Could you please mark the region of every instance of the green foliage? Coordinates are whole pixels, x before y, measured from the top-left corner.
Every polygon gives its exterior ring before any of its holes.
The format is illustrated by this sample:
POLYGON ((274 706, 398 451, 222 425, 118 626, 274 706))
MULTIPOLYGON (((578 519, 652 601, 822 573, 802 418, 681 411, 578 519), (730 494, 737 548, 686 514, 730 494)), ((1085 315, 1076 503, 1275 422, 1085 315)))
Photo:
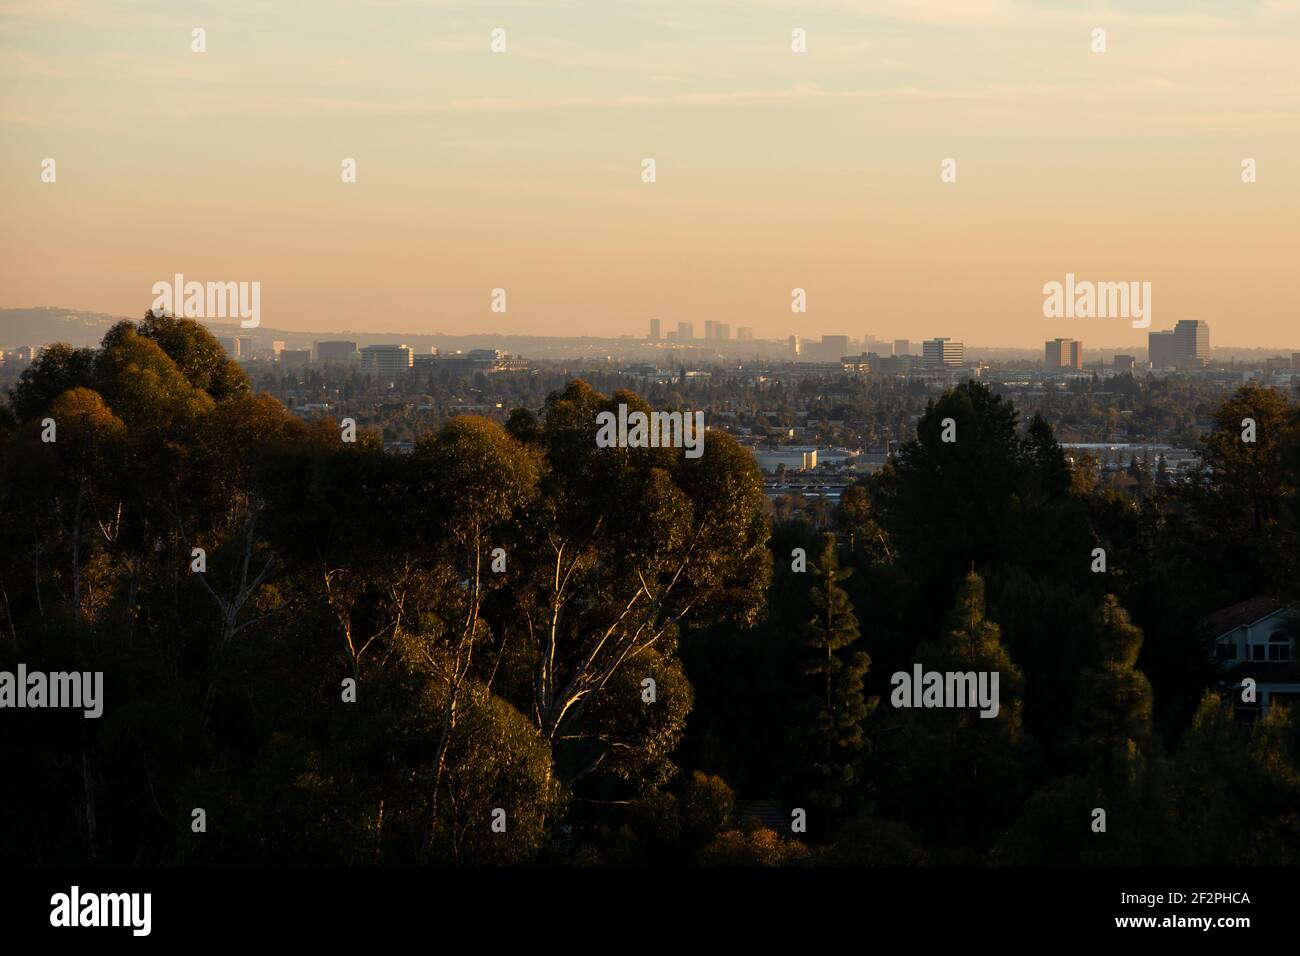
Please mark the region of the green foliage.
POLYGON ((1085 752, 1093 762, 1105 758, 1116 751, 1127 752, 1131 746, 1147 752, 1155 745, 1152 730, 1153 695, 1149 681, 1136 667, 1143 640, 1142 631, 1134 626, 1114 595, 1106 595, 1094 618, 1098 654, 1096 666, 1085 671, 1080 681, 1080 731, 1085 752))
POLYGON ((144 338, 154 341, 173 361, 192 386, 207 393, 217 402, 248 394, 250 389, 248 377, 238 363, 227 357, 225 351, 208 329, 192 319, 178 318, 148 312, 138 327, 138 334, 144 338))
POLYGON ((910 601, 917 610, 921 632, 939 627, 944 604, 935 597, 951 595, 958 580, 972 565, 989 572, 1017 565, 1034 574, 1085 584, 1087 567, 1083 559, 1090 537, 1084 505, 1072 495, 1069 471, 1060 448, 1045 423, 1035 419, 1025 436, 1020 436, 1015 407, 981 383, 970 382, 949 390, 929 405, 917 425, 917 439, 900 446, 896 462, 882 472, 877 492, 879 521, 902 560, 910 601), (944 419, 954 420, 956 441, 943 442, 944 419))
POLYGON ((97 388, 113 411, 129 426, 146 430, 165 429, 189 423, 211 409, 214 399, 206 392, 195 388, 176 364, 157 343, 140 335, 132 324, 123 322, 106 333, 103 345, 95 357, 94 376, 97 388))
POLYGON ((1172 761, 1169 785, 1165 795, 1172 824, 1179 837, 1179 862, 1207 865, 1295 865, 1300 857, 1300 754, 1297 750, 1300 728, 1297 709, 1274 704, 1267 715, 1248 729, 1233 719, 1231 703, 1226 705, 1213 693, 1206 694, 1172 761))
MULTIPOLYGON (((1219 700, 1196 622, 1208 612, 1255 594, 1295 588, 1300 412, 1276 392, 1246 387, 1218 409, 1203 472, 1190 489, 1139 465, 1145 487, 1106 488, 1071 467, 1044 416, 1027 420, 984 385, 966 384, 932 402, 893 466, 847 491, 838 507, 769 508, 751 452, 715 430, 698 460, 671 448, 597 448, 597 412, 651 407, 639 395, 574 381, 501 424, 463 415, 416 439, 412 455, 386 455, 378 428, 345 445, 334 422, 303 422, 249 382, 198 323, 154 315, 112 328, 98 350, 50 346, 22 374, 0 414, 0 669, 104 670, 109 703, 101 720, 19 711, 0 722, 0 859, 33 864, 576 864, 915 865, 926 863, 1287 864, 1300 860, 1300 724, 1281 704, 1247 728, 1219 700), (998 671, 1001 712, 991 720, 970 709, 872 712, 892 673, 917 661, 930 670, 998 671), (810 843, 736 822, 738 806, 772 800, 813 807, 810 843), (189 830, 191 808, 207 810, 210 831, 198 841, 189 830), (1108 549, 1107 575, 1087 571, 1094 545, 1108 549), (793 547, 814 556, 806 575, 790 571, 793 547), (1241 417, 1257 419, 1257 444, 1240 442, 1241 417), (40 440, 44 417, 57 420, 58 442, 40 440), (957 420, 957 443, 940 441, 945 417, 957 420), (1090 829, 1094 809, 1107 810, 1106 833, 1090 829), (357 681, 356 702, 342 701, 342 680, 357 681), (492 832, 493 810, 505 810, 506 833, 492 832)), ((1150 392, 1152 427, 1189 427, 1197 418, 1169 383, 1115 383, 1116 393, 1150 392)), ((870 410, 881 429, 898 427, 926 398, 920 388, 891 409, 870 410)), ((1077 394, 1055 397, 1102 431, 1118 425, 1077 394)), ((843 400, 808 386, 820 435, 843 400)), ((658 394, 673 409, 709 395, 683 384, 658 394)))
POLYGON ((779 835, 766 828, 730 830, 721 834, 698 854, 700 864, 706 866, 742 867, 779 867, 808 865, 811 855, 806 846, 800 841, 779 835))
POLYGON ((925 669, 933 672, 998 672, 1000 705, 996 717, 982 717, 978 708, 942 708, 894 711, 893 759, 898 768, 903 819, 926 837, 943 861, 970 862, 1013 819, 1023 798, 1029 743, 1022 730, 1022 675, 1001 643, 999 626, 985 617, 984 580, 972 572, 965 577, 942 640, 922 646, 917 655, 925 669))
POLYGON ((683 831, 692 842, 699 845, 710 841, 735 821, 735 804, 734 793, 721 777, 710 775, 695 771, 685 786, 681 804, 683 831))
POLYGON ((836 832, 834 842, 818 850, 814 856, 816 864, 830 866, 921 866, 927 863, 926 853, 915 833, 908 826, 896 822, 868 817, 858 817, 848 822, 836 832))
POLYGON ((24 369, 16 387, 10 391, 10 403, 13 413, 19 421, 27 422, 39 419, 45 414, 59 395, 74 388, 92 388, 95 382, 94 375, 95 352, 90 349, 76 349, 65 343, 55 343, 45 347, 31 364, 24 369))
POLYGON ((840 583, 850 576, 852 569, 840 569, 834 534, 824 534, 819 558, 808 568, 813 584, 808 595, 814 614, 805 624, 806 641, 815 653, 805 664, 803 671, 814 679, 815 690, 810 707, 810 722, 802 729, 808 754, 814 755, 812 799, 831 814, 838 815, 854 795, 861 796, 862 757, 868 746, 864 724, 878 702, 863 695, 863 683, 871 662, 868 653, 847 650, 859 641, 858 622, 848 598, 840 583))

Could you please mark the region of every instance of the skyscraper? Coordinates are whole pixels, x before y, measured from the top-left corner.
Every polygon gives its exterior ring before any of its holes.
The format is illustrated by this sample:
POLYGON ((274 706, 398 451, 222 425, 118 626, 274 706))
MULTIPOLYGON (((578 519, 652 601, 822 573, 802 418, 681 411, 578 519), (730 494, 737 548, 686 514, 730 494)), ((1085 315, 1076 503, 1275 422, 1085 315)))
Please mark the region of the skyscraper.
POLYGON ((1209 328, 1206 322, 1199 320, 1179 320, 1172 333, 1175 341, 1175 364, 1180 365, 1190 362, 1203 365, 1209 360, 1209 328))
POLYGON ((1071 340, 1063 338, 1057 338, 1045 343, 1045 366, 1049 368, 1058 368, 1064 366, 1068 355, 1067 343, 1071 340))
POLYGON ((687 322, 678 322, 678 332, 677 337, 679 341, 688 341, 694 339, 693 323, 687 322))
POLYGON ((1049 368, 1058 368, 1065 367, 1082 368, 1082 345, 1081 341, 1065 338, 1058 338, 1045 344, 1045 365, 1049 368))
POLYGON ((893 356, 901 356, 910 355, 910 340, 906 339, 896 339, 893 343, 893 356))
POLYGON ((961 367, 964 361, 964 344, 960 342, 953 342, 946 336, 923 341, 923 363, 926 368, 933 369, 961 367))
POLYGON ((716 323, 712 320, 705 320, 705 326, 704 337, 706 341, 713 340, 716 336, 716 323))
POLYGON ((648 337, 650 341, 659 341, 661 337, 661 324, 660 319, 650 319, 649 333, 648 337))

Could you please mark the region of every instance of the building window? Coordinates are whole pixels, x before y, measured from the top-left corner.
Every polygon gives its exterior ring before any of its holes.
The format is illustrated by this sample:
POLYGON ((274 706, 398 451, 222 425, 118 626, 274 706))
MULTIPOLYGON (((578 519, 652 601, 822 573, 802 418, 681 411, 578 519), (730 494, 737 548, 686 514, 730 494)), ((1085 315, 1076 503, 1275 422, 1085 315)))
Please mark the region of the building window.
POLYGON ((1282 634, 1275 634, 1270 637, 1268 648, 1268 660, 1281 662, 1293 660, 1293 652, 1291 640, 1282 634))
POLYGON ((1217 659, 1221 661, 1236 661, 1238 658, 1237 647, 1234 642, 1226 642, 1217 645, 1217 659))
POLYGON ((1264 661, 1266 658, 1266 646, 1262 644, 1250 645, 1251 656, 1251 660, 1256 661, 1264 661))

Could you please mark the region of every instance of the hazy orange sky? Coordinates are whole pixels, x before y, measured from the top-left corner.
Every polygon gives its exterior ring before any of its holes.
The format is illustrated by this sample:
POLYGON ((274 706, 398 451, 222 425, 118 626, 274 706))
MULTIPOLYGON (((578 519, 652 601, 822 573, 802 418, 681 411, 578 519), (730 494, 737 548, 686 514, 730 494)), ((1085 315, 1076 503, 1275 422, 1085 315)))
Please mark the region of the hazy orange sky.
POLYGON ((0 308, 52 305, 138 316, 152 303, 151 285, 181 272, 191 281, 260 281, 262 325, 290 330, 644 335, 649 319, 752 325, 758 338, 810 332, 914 338, 945 334, 972 344, 1037 346, 1056 335, 1080 338, 1089 346, 1145 346, 1147 332, 1122 319, 1044 319, 1042 286, 1071 272, 1083 280, 1152 282, 1153 330, 1190 317, 1209 321, 1214 346, 1300 347, 1295 277, 1300 239, 1300 0, 1101 4, 944 0, 880 0, 459 3, 356 0, 177 2, 2 0, 0 25, 0 308), (808 315, 790 313, 791 288, 807 289, 808 315), (489 311, 494 287, 508 290, 508 312, 489 311), (657 182, 641 182, 641 160, 656 159, 657 182), (357 183, 340 181, 344 158, 357 160, 357 183), (956 159, 957 182, 940 182, 943 159, 956 159), (1258 182, 1242 183, 1242 159, 1256 160, 1258 182), (791 52, 793 29, 807 31, 807 53, 791 52), (207 53, 192 53, 192 29, 205 29, 207 53), (1093 28, 1106 30, 1106 53, 1091 52, 1093 28), (491 52, 492 29, 505 29, 506 52, 491 52), (41 182, 46 157, 57 161, 57 181, 41 182))

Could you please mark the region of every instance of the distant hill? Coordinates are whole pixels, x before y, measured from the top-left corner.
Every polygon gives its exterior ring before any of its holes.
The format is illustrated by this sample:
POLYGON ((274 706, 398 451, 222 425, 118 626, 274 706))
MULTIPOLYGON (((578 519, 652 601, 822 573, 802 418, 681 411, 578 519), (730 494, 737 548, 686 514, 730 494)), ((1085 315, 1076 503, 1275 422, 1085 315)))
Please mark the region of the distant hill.
POLYGON ((106 330, 123 317, 54 307, 39 307, 26 309, 0 309, 0 347, 11 348, 26 345, 39 346, 62 340, 76 347, 97 346, 106 330))

